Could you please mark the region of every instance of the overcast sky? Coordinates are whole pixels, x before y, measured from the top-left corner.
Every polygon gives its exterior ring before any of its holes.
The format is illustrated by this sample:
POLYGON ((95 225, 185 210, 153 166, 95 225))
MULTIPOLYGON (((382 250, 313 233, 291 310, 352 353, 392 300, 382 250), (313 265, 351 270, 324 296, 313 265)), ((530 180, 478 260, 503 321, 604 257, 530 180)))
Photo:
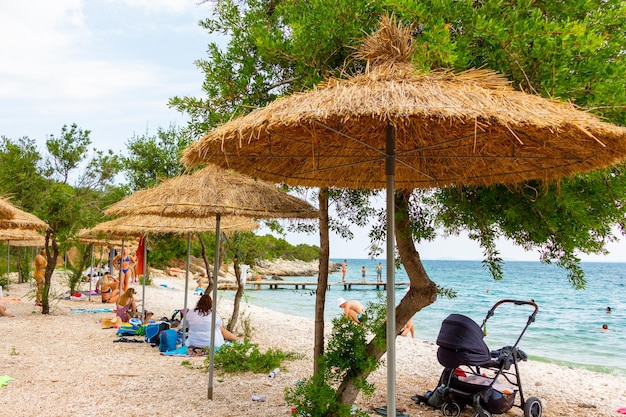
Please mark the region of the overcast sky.
MULTIPOLYGON (((158 127, 181 126, 187 121, 185 117, 166 105, 171 96, 200 96, 203 75, 193 62, 206 56, 207 44, 214 40, 197 23, 210 14, 210 3, 199 5, 199 0, 37 0, 17 1, 0 1, 0 135, 14 139, 25 136, 37 140, 41 150, 47 136, 59 134, 63 125, 75 123, 84 130, 90 130, 94 148, 125 152, 125 144, 133 135, 154 134, 158 127)), ((482 253, 478 245, 465 238, 453 238, 420 245, 419 249, 423 259, 481 259, 482 253)), ((365 258, 367 253, 368 240, 366 231, 357 231, 354 241, 345 242, 333 235, 331 243, 331 258, 365 258)), ((584 260, 626 262, 626 238, 619 245, 610 245, 611 256, 583 256, 584 260)), ((538 253, 527 253, 503 241, 501 252, 505 259, 538 260, 538 253)), ((288 235, 289 242, 318 244, 318 236, 288 235)))

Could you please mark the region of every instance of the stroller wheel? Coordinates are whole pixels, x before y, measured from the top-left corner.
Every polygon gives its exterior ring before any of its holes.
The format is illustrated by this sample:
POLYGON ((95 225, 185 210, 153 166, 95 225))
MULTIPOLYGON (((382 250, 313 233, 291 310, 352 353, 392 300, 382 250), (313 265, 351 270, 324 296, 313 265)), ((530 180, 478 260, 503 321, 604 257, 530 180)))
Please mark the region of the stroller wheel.
POLYGON ((524 417, 542 417, 542 405, 539 399, 535 397, 530 397, 525 401, 523 409, 524 413, 524 417))
POLYGON ((441 407, 443 417, 457 417, 461 414, 461 409, 459 405, 455 402, 444 402, 441 407))

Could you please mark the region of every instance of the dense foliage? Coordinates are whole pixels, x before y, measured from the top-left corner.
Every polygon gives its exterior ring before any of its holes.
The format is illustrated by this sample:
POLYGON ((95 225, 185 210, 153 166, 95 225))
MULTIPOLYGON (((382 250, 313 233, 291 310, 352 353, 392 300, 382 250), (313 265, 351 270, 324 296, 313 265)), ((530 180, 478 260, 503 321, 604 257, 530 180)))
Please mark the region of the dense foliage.
MULTIPOLYGON (((392 14, 412 28, 415 38, 413 64, 423 71, 442 68, 462 71, 471 68, 488 68, 509 76, 515 88, 547 97, 570 101, 614 123, 626 125, 626 80, 620 75, 626 72, 626 4, 617 0, 569 0, 560 2, 526 1, 517 2, 458 0, 415 1, 319 0, 310 1, 221 0, 209 2, 213 15, 200 24, 209 32, 227 35, 229 43, 224 47, 216 43, 209 44, 207 56, 196 61, 205 76, 203 86, 206 97, 175 97, 169 103, 191 116, 189 131, 200 134, 222 122, 264 105, 279 96, 308 89, 329 76, 342 77, 362 71, 363 63, 352 58, 352 54, 364 35, 374 31, 382 14, 392 14)), ((501 259, 495 243, 499 237, 509 238, 526 249, 537 249, 543 262, 555 261, 570 271, 570 280, 578 287, 585 285, 577 254, 602 251, 606 243, 614 239, 611 228, 616 225, 623 230, 626 214, 623 165, 600 172, 566 179, 557 184, 537 184, 533 182, 517 187, 491 187, 414 191, 410 213, 415 240, 433 239, 439 229, 448 234, 466 232, 483 246, 486 264, 496 279, 502 276, 501 259), (603 203, 594 204, 578 191, 585 184, 595 200, 603 203), (569 222, 554 221, 567 213, 569 222)), ((367 217, 382 222, 372 228, 372 254, 378 253, 384 234, 384 209, 374 214, 366 201, 351 203, 345 194, 338 199, 347 207, 368 207, 367 217)), ((349 237, 348 221, 333 225, 349 237)))

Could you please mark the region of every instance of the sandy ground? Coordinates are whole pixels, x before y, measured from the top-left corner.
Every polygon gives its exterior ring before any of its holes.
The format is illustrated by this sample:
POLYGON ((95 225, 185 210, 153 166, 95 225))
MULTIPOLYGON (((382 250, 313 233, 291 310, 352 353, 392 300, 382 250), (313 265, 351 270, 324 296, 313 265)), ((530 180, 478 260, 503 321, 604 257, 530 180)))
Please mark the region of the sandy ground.
MULTIPOLYGON (((273 348, 304 353, 305 359, 284 363, 284 369, 272 380, 265 374, 216 374, 213 399, 207 400, 208 374, 197 368, 204 359, 161 356, 156 348, 144 343, 116 343, 115 329, 102 329, 98 320, 106 317, 113 318, 113 313, 73 313, 70 309, 103 309, 99 296, 92 297, 92 301, 54 300, 51 314, 44 316, 34 304, 30 284, 13 284, 2 303, 15 318, 0 317, 0 373, 15 379, 0 389, 0 416, 144 416, 290 416, 290 407, 284 402, 284 389, 312 373, 313 320, 286 315, 250 305, 243 305, 243 314, 249 315, 253 329, 252 340, 262 349, 273 348), (266 402, 252 402, 252 395, 266 396, 266 402), (22 301, 8 301, 9 296, 22 301), (182 366, 185 360, 192 366, 182 366)), ((626 378, 534 362, 523 362, 521 368, 522 386, 526 395, 539 397, 544 405, 544 416, 618 416, 618 409, 626 406, 626 378)), ((397 338, 397 406, 406 408, 410 416, 441 416, 441 411, 415 404, 409 397, 435 387, 442 369, 436 359, 436 346, 416 339, 397 338)), ((184 284, 181 278, 155 276, 153 285, 146 290, 146 306, 157 317, 170 316, 175 308, 182 308, 184 300, 184 284)), ((386 368, 382 367, 368 378, 377 388, 372 398, 357 398, 357 405, 366 411, 386 404, 386 368)), ((218 312, 224 317, 230 317, 232 303, 218 299, 218 312)), ((523 416, 522 410, 514 406, 505 416, 523 416)), ((190 307, 199 299, 190 291, 188 297, 190 307)), ((470 409, 461 416, 473 416, 470 409)))

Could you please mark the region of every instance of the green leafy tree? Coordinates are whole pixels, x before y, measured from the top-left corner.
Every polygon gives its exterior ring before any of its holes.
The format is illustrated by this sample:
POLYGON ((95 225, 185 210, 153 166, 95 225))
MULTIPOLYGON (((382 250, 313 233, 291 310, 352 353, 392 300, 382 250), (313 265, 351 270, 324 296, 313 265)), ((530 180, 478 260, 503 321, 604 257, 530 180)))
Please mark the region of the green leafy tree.
MULTIPOLYGON (((59 136, 50 135, 46 141, 47 156, 42 156, 37 149, 33 140, 22 138, 16 141, 4 138, 0 158, 3 162, 7 162, 0 177, 0 192, 11 195, 13 201, 26 211, 31 212, 47 222, 49 226, 46 232, 46 242, 45 247, 48 264, 45 275, 45 284, 43 298, 43 314, 49 314, 49 304, 48 299, 52 275, 56 266, 59 253, 76 244, 75 236, 81 228, 92 226, 102 218, 102 208, 121 194, 114 181, 121 167, 119 157, 110 152, 95 151, 89 157, 90 131, 79 128, 76 124, 63 126, 59 136)), ((70 290, 74 291, 87 258, 83 255, 80 265, 75 266, 74 274, 70 279, 70 290)))
MULTIPOLYGON (((412 27, 415 53, 412 64, 424 71, 443 68, 461 71, 476 67, 487 67, 507 75, 519 90, 570 101, 614 123, 626 125, 626 92, 623 75, 626 71, 626 4, 617 0, 568 0, 560 2, 525 0, 517 2, 456 0, 418 1, 315 0, 309 1, 225 0, 212 2, 213 16, 201 24, 208 32, 228 35, 228 45, 209 44, 207 58, 197 60, 198 67, 204 72, 205 97, 174 97, 169 103, 191 116, 189 131, 201 134, 217 124, 266 104, 278 96, 310 88, 325 77, 357 73, 365 63, 351 59, 351 54, 365 33, 372 33, 382 14, 391 14, 412 27)), ((508 237, 527 249, 540 249, 542 262, 554 261, 569 270, 571 282, 580 287, 584 282, 577 253, 602 251, 606 243, 611 240, 610 227, 617 224, 624 230, 625 209, 624 165, 600 172, 563 179, 558 185, 530 182, 514 187, 463 187, 432 191, 398 190, 396 194, 396 248, 411 282, 411 288, 396 309, 396 327, 401 326, 418 311, 436 300, 437 289, 423 268, 413 240, 431 239, 439 226, 447 233, 466 231, 483 246, 486 264, 495 278, 502 276, 501 260, 495 243, 498 237, 508 237)), ((321 253, 327 251, 325 229, 331 222, 327 215, 329 190, 321 190, 319 199, 323 222, 321 226, 321 253)), ((352 402, 358 391, 352 377, 346 377, 336 392, 344 403, 352 402)), ((369 356, 380 358, 384 352, 384 333, 367 346, 369 356)), ((371 234, 374 245, 383 235, 381 226, 374 226, 371 234)))
POLYGON ((127 143, 128 155, 123 159, 124 167, 124 173, 132 191, 152 187, 162 180, 179 175, 184 171, 184 167, 179 161, 182 150, 192 141, 184 132, 171 125, 168 129, 158 128, 155 135, 146 134, 139 136, 133 136, 127 143))

